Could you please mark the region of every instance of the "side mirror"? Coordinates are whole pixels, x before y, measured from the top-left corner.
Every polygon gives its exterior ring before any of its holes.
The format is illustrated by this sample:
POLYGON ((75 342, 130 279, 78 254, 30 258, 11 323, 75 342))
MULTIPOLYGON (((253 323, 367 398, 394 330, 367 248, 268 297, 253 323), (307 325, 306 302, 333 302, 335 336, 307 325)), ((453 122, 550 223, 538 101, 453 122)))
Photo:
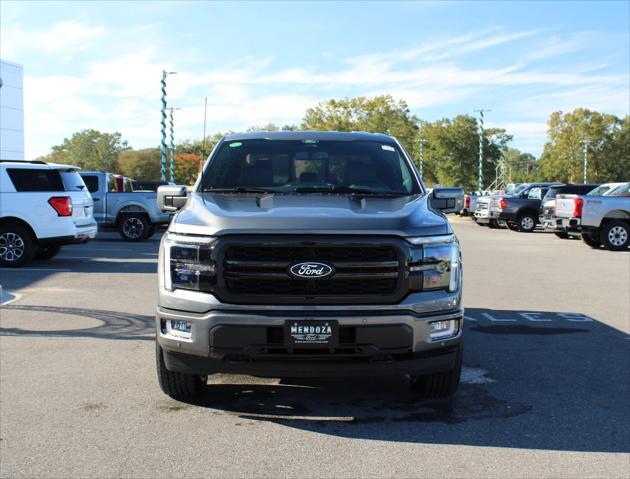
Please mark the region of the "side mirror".
POLYGON ((444 213, 457 213, 463 208, 464 202, 464 191, 462 188, 450 187, 441 187, 439 188, 434 188, 429 199, 431 207, 444 213))
POLYGON ((157 192, 157 205, 160 210, 173 212, 182 208, 185 204, 187 200, 187 188, 184 186, 176 186, 167 185, 163 186, 159 186, 157 192))

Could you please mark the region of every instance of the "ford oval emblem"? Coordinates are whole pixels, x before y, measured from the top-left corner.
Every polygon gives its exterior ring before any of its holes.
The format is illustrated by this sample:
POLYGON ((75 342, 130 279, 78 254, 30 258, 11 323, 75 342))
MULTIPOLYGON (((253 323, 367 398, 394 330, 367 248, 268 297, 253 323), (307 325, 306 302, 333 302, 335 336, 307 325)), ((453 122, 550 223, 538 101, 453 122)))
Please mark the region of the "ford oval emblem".
POLYGON ((306 279, 318 279, 328 277, 335 273, 333 266, 318 262, 302 262, 290 266, 289 271, 290 275, 297 278, 306 279))

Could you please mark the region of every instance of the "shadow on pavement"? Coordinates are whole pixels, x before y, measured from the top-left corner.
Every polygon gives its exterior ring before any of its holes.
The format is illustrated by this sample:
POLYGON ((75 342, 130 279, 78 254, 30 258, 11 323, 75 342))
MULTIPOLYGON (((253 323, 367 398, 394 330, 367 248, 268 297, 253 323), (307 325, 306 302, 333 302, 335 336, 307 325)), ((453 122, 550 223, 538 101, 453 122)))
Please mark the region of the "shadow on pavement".
POLYGON ((151 341, 155 340, 154 317, 120 312, 82 308, 78 308, 43 306, 19 305, 9 304, 11 305, 0 306, 0 310, 7 311, 34 312, 80 316, 84 318, 90 318, 102 321, 101 325, 95 327, 80 329, 46 330, 32 330, 15 327, 0 327, 0 335, 9 336, 54 337, 72 337, 93 338, 115 340, 144 340, 151 341))
POLYGON ((462 383, 455 397, 449 401, 423 402, 414 397, 405 378, 333 379, 284 380, 277 384, 244 384, 232 376, 212 378, 201 399, 194 402, 196 406, 222 410, 253 421, 269 421, 299 429, 349 438, 407 442, 575 451, 630 452, 630 386, 630 336, 583 315, 583 321, 569 321, 551 312, 538 312, 536 318, 554 318, 547 322, 529 322, 516 311, 499 311, 469 308, 467 312, 466 343, 462 383), (515 322, 495 323, 486 320, 481 313, 489 313, 505 320, 512 318, 515 322))
MULTIPOLYGON (((552 312, 520 312, 469 308, 466 312, 466 345, 462 383, 456 396, 449 401, 425 402, 418 400, 410 390, 406 378, 333 379, 263 380, 224 375, 211 378, 201 397, 188 405, 179 403, 173 410, 195 407, 219 410, 252 421, 267 421, 302 430, 349 438, 405 442, 555 450, 628 453, 630 449, 630 378, 630 336, 586 316, 552 312)), ((154 340, 153 317, 92 309, 15 305, 2 307, 7 311, 78 315, 103 321, 101 326, 76 330, 36 331, 14 327, 0 329, 0 335, 45 337, 94 338, 113 340, 154 340)))

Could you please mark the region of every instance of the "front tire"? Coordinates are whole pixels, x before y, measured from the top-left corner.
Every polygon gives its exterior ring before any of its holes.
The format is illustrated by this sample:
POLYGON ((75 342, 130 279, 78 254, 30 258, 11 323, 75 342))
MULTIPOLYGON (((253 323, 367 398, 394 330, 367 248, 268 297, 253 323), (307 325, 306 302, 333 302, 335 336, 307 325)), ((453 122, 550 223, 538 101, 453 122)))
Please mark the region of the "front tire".
POLYGON ((526 213, 518 217, 517 223, 519 232, 525 232, 529 233, 534 231, 537 223, 537 219, 531 214, 526 213))
POLYGON ((149 223, 146 216, 142 214, 126 214, 121 219, 119 223, 119 232, 121 236, 125 241, 134 242, 138 242, 144 240, 149 228, 149 223))
POLYGON ((517 224, 512 222, 506 222, 507 227, 512 231, 519 231, 519 228, 517 224))
POLYGON ((20 224, 14 223, 8 223, 0 226, 0 266, 7 267, 19 267, 24 265, 31 261, 35 253, 35 241, 29 230, 20 224))
POLYGON ((200 395, 208 377, 182 373, 167 370, 162 349, 156 341, 156 364, 158 380, 161 390, 170 397, 177 400, 185 400, 192 399, 200 395))
POLYGON ((44 246, 40 246, 35 254, 36 259, 44 260, 48 260, 53 258, 59 253, 61 249, 61 245, 48 245, 44 246))
POLYGON ((499 229, 500 227, 498 220, 494 219, 491 219, 488 224, 489 228, 492 229, 499 229))
POLYGON ((600 239, 605 248, 612 251, 621 251, 627 249, 630 244, 630 230, 629 223, 621 220, 613 220, 605 223, 600 230, 600 239))
POLYGON ((454 368, 448 371, 418 376, 411 376, 411 388, 421 399, 442 399, 447 398, 455 394, 460 383, 463 355, 463 348, 461 345, 456 354, 456 359, 454 368))

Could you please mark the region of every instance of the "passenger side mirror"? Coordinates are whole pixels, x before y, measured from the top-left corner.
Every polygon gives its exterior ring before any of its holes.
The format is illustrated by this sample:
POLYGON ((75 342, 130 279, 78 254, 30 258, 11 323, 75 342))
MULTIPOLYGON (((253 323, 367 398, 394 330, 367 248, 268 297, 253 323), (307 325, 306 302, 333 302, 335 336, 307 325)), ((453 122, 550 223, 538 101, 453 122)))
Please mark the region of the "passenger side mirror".
POLYGON ((464 191, 462 188, 450 187, 440 187, 438 188, 434 188, 429 199, 431 207, 444 213, 455 213, 462 210, 464 203, 464 191))
POLYGON ((170 185, 166 186, 159 186, 157 192, 157 203, 160 210, 173 212, 182 208, 185 204, 187 200, 187 190, 186 186, 173 186, 170 185))

